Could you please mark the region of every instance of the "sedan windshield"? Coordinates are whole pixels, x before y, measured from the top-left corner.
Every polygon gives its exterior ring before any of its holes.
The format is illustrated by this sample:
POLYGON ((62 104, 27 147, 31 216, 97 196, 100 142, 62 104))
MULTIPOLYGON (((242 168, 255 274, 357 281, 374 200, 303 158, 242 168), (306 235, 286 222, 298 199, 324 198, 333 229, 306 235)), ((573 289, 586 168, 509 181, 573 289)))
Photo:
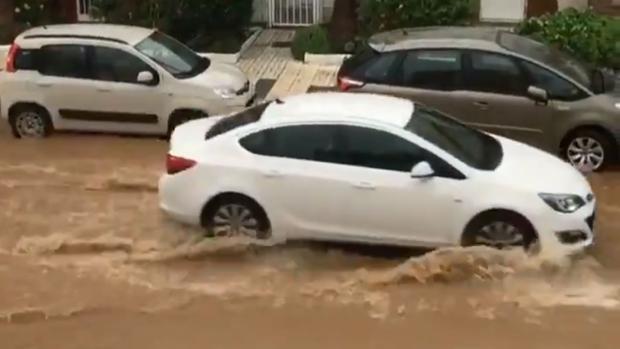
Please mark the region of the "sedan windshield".
POLYGON ((135 48, 140 52, 150 58, 171 74, 177 78, 189 78, 197 75, 205 71, 210 66, 210 61, 206 58, 200 56, 184 45, 171 37, 157 31, 136 45, 135 48))
POLYGON ((497 168, 501 162, 503 157, 503 151, 499 142, 494 138, 486 134, 469 127, 435 110, 424 106, 416 105, 416 108, 409 122, 406 127, 407 130, 417 135, 445 151, 469 166, 481 170, 493 170, 497 168))
POLYGON ((529 38, 506 32, 502 32, 499 38, 499 44, 506 49, 516 53, 547 65, 561 72, 586 87, 591 88, 593 84, 591 80, 595 68, 589 66, 585 63, 555 48, 529 38))

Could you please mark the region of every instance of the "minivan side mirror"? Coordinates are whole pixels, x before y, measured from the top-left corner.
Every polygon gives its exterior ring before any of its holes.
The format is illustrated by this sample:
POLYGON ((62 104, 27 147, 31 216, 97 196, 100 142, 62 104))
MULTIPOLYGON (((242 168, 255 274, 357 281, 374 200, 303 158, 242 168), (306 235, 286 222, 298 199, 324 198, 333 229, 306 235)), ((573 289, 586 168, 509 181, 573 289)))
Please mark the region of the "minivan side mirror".
POLYGON ((137 82, 143 84, 150 84, 154 82, 154 76, 152 72, 148 71, 143 71, 139 73, 137 77, 137 82))
POLYGON ((530 86, 527 91, 528 96, 536 102, 546 104, 548 103, 549 97, 547 91, 538 87, 534 86, 530 86))
POLYGON ((432 167, 428 162, 424 161, 422 161, 414 166, 411 171, 411 178, 416 178, 420 179, 425 178, 429 178, 434 177, 435 173, 432 167))

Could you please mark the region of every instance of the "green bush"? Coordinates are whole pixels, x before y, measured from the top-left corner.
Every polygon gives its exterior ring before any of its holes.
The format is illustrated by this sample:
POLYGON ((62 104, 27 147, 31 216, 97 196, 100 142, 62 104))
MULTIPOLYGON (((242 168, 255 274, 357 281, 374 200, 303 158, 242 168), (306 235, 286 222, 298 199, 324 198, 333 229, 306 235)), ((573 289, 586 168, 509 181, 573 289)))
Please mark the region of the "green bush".
POLYGON ((587 62, 601 66, 619 68, 617 43, 620 38, 620 30, 614 28, 606 17, 597 14, 591 9, 580 11, 573 8, 569 8, 557 13, 529 19, 522 22, 517 28, 518 33, 555 46, 587 62))
POLYGON ((106 22, 136 25, 150 27, 155 27, 167 33, 184 42, 191 40, 211 31, 220 31, 229 29, 236 30, 249 26, 252 14, 252 0, 158 0, 129 1, 117 0, 92 0, 93 13, 96 18, 104 19, 106 22))
POLYGON ((382 31, 406 27, 412 27, 442 25, 461 25, 466 24, 472 19, 472 11, 475 7, 472 4, 472 0, 362 0, 360 6, 359 13, 360 25, 364 33, 372 34, 378 31, 382 31))
POLYGON ((321 26, 317 25, 297 30, 293 39, 291 49, 293 55, 295 59, 304 61, 305 52, 312 53, 328 53, 331 51, 327 30, 321 26))
POLYGON ((14 17, 15 21, 27 27, 31 27, 49 23, 50 19, 50 14, 51 0, 14 0, 14 17))

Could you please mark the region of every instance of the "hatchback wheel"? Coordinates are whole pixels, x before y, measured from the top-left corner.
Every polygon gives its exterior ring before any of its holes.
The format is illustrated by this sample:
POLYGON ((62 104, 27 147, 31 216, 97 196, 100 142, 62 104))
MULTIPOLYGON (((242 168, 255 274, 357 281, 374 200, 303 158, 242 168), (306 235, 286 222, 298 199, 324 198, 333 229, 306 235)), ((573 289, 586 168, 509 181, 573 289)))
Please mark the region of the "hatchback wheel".
POLYGON ((262 210, 250 200, 239 198, 222 200, 206 210, 203 220, 207 233, 208 237, 229 237, 242 236, 257 239, 268 239, 271 235, 268 221, 262 210))
POLYGON ((52 123, 46 111, 41 108, 33 106, 25 106, 27 107, 22 107, 13 112, 9 119, 13 134, 17 138, 43 138, 49 135, 52 130, 52 123))
POLYGON ((536 242, 536 235, 532 227, 529 222, 519 215, 508 212, 495 212, 478 217, 468 226, 464 236, 463 244, 466 246, 480 245, 503 249, 513 247, 521 247, 527 250, 536 242))
POLYGON ((601 171, 607 165, 612 157, 612 143, 607 136, 600 132, 595 130, 584 130, 576 133, 567 140, 564 152, 565 157, 574 167, 583 172, 601 171))

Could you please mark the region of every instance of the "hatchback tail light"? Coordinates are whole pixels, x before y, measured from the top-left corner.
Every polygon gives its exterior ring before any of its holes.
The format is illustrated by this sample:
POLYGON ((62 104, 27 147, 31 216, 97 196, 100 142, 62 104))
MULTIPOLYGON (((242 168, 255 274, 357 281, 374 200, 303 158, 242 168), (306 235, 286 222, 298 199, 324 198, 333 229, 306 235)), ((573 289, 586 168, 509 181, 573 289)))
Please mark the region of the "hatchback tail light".
POLYGON ((364 82, 357 80, 345 76, 342 76, 338 77, 338 86, 339 90, 344 92, 349 90, 351 88, 360 87, 364 86, 364 82))
POLYGON ((196 165, 196 161, 189 159, 168 154, 166 161, 166 168, 168 174, 175 174, 186 170, 191 168, 196 165))
POLYGON ((20 48, 17 44, 13 43, 10 48, 8 54, 6 61, 6 71, 10 73, 12 73, 16 71, 15 62, 18 52, 19 54, 20 48))

